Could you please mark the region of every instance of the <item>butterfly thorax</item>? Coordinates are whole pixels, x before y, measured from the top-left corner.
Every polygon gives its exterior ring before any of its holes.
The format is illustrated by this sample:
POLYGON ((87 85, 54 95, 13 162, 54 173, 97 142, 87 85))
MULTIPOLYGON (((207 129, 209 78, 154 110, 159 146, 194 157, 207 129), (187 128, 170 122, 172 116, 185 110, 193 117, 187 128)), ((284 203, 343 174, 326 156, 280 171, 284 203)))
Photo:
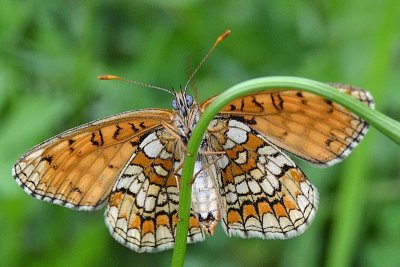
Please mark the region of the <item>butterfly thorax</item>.
MULTIPOLYGON (((213 235, 216 227, 220 218, 220 213, 218 205, 218 194, 216 186, 210 174, 210 167, 206 160, 206 156, 204 154, 206 150, 206 143, 204 139, 200 146, 200 154, 199 154, 195 164, 194 175, 192 187, 192 208, 204 232, 209 235, 213 235)), ((185 92, 176 93, 176 97, 171 104, 177 113, 175 119, 175 125, 182 141, 183 145, 187 145, 188 140, 201 115, 198 104, 193 100, 192 96, 185 94, 185 92)), ((186 148, 182 148, 183 152, 186 148)))

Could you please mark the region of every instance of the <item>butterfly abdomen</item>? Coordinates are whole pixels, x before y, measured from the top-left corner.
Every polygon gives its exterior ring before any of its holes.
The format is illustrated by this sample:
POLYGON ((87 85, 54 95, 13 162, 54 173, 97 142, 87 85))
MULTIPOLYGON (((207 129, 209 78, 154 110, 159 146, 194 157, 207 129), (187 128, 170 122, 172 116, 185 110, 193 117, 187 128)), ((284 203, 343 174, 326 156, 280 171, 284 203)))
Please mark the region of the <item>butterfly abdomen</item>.
POLYGON ((211 177, 208 173, 208 169, 205 166, 201 158, 196 161, 194 171, 194 181, 192 187, 192 208, 198 219, 201 227, 205 233, 212 236, 220 218, 220 212, 218 206, 218 195, 217 190, 211 177))

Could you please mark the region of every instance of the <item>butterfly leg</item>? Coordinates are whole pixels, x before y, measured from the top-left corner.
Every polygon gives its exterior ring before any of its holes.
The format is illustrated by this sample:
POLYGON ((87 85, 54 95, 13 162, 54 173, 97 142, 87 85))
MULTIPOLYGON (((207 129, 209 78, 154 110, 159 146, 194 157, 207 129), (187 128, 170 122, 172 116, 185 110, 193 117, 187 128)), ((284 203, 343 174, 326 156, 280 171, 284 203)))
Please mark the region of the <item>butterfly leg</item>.
POLYGON ((182 169, 183 165, 183 161, 180 161, 178 165, 175 167, 174 172, 173 174, 177 185, 178 190, 180 190, 180 178, 181 178, 179 174, 178 176, 178 172, 182 169))
POLYGON ((177 187, 180 192, 180 185, 179 176, 178 176, 174 174, 174 176, 177 186, 177 187))
POLYGON ((214 155, 224 155, 227 153, 224 151, 209 151, 205 150, 207 151, 200 151, 199 154, 207 156, 214 155))
POLYGON ((174 129, 171 125, 167 123, 162 121, 161 123, 165 128, 175 139, 175 141, 176 141, 180 144, 182 148, 184 148, 185 151, 186 149, 186 145, 182 142, 181 138, 182 139, 180 135, 174 131, 174 129))

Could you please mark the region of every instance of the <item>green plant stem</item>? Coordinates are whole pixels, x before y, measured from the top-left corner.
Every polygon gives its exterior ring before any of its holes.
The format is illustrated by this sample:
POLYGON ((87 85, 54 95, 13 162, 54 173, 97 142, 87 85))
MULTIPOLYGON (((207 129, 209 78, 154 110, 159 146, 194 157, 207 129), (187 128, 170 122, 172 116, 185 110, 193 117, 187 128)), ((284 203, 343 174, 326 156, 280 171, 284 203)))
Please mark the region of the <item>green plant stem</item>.
POLYGON ((187 146, 187 153, 184 160, 180 190, 179 207, 179 219, 176 232, 176 241, 172 261, 172 267, 183 267, 186 250, 186 245, 189 222, 189 218, 191 202, 191 183, 193 175, 194 166, 200 144, 208 125, 218 112, 231 101, 239 97, 261 91, 271 90, 278 91, 276 90, 298 89, 316 94, 339 104, 356 114, 394 141, 400 145, 400 123, 375 110, 371 109, 354 98, 339 91, 326 84, 307 79, 294 77, 277 76, 273 77, 258 78, 243 82, 232 87, 221 94, 212 102, 202 115, 193 132, 187 146))

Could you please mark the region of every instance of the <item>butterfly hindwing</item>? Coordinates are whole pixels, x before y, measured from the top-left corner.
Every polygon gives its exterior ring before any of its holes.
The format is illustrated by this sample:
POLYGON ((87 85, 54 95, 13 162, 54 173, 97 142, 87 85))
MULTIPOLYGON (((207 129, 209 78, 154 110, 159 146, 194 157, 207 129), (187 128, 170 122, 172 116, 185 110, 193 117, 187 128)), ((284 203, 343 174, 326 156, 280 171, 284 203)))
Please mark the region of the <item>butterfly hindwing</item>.
POLYGON ((232 119, 220 117, 214 120, 209 127, 208 142, 211 150, 226 152, 221 156, 213 156, 216 172, 214 178, 219 189, 221 206, 222 222, 225 230, 229 236, 268 238, 288 238, 302 233, 314 217, 318 202, 318 192, 292 160, 271 143, 263 136, 243 123, 232 119))
MULTIPOLYGON (((180 147, 176 145, 176 140, 166 129, 160 129, 145 136, 138 140, 131 160, 121 174, 112 190, 105 216, 107 225, 114 238, 124 245, 138 252, 156 252, 173 247, 175 240, 175 232, 178 219, 179 190, 177 184, 181 174, 175 171, 177 166, 181 159, 180 147)), ((205 236, 200 228, 197 218, 190 212, 188 242, 195 242, 204 240, 205 236)))

